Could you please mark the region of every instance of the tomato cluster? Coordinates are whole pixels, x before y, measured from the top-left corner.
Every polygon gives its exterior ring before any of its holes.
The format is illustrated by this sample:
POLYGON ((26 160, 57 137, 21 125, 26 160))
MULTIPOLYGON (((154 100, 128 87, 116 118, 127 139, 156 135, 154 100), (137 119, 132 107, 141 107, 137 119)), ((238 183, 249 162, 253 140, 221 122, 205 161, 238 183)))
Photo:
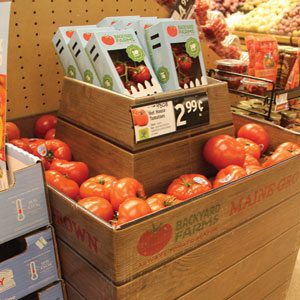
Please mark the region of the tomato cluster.
POLYGON ((148 68, 144 63, 138 64, 134 62, 130 61, 125 62, 117 61, 115 63, 115 68, 123 83, 125 88, 129 91, 130 94, 133 94, 131 89, 133 86, 136 90, 140 90, 138 88, 138 84, 140 84, 144 85, 146 81, 150 82, 151 80, 151 76, 150 72, 148 68))

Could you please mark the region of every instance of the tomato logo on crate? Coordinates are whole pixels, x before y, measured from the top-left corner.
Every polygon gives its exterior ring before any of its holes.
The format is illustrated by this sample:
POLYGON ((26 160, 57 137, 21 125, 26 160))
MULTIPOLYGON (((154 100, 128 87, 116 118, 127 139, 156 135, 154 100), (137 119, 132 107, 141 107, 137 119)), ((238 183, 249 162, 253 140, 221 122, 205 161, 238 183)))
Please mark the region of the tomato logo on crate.
POLYGON ((168 26, 167 28, 167 32, 169 36, 174 37, 176 37, 178 33, 177 27, 175 26, 168 26))
POLYGON ((167 246, 172 237, 173 231, 173 227, 169 224, 160 224, 156 227, 153 223, 152 229, 147 231, 141 235, 137 247, 138 253, 143 256, 152 256, 158 253, 167 246))
POLYGON ((101 37, 102 42, 106 45, 113 45, 115 42, 114 38, 112 36, 106 35, 101 37))

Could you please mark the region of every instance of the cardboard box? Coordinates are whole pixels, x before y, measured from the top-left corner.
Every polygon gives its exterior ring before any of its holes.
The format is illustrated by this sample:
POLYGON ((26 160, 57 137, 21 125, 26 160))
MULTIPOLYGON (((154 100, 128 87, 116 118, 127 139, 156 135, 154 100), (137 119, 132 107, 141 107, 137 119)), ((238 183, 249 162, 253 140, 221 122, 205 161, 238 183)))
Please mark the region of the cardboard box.
POLYGON ((106 27, 101 28, 95 27, 97 28, 75 29, 72 37, 68 45, 71 52, 80 72, 84 82, 90 83, 100 87, 101 85, 100 81, 90 60, 85 50, 85 48, 90 38, 92 33, 97 32, 106 31, 106 27))
POLYGON ((46 226, 50 223, 46 193, 43 168, 41 162, 39 162, 37 158, 18 148, 8 143, 7 147, 10 187, 6 190, 0 192, 0 244, 38 229, 46 226))
POLYGON ((74 29, 86 29, 95 28, 96 26, 89 25, 85 26, 75 26, 59 27, 57 31, 52 40, 53 45, 55 49, 57 55, 63 67, 65 75, 66 76, 80 80, 84 80, 83 79, 80 72, 76 62, 68 46, 70 40, 74 33, 74 29))
POLYGON ((69 78, 65 78, 64 82, 60 107, 59 116, 77 125, 130 151, 135 152, 178 140, 232 124, 232 116, 230 110, 230 102, 227 84, 208 77, 209 84, 190 89, 167 92, 145 97, 135 98, 131 98, 111 91, 86 84, 69 78), (137 143, 136 138, 131 111, 132 108, 145 106, 153 104, 167 103, 171 100, 173 107, 180 101, 185 101, 191 99, 203 99, 203 94, 207 101, 206 112, 202 112, 209 118, 209 124, 205 124, 194 126, 165 135, 160 136, 137 143))
MULTIPOLYGON (((63 281, 59 281, 59 282, 53 284, 37 292, 31 294, 20 300, 64 300, 68 299, 66 297, 65 286, 63 281)), ((72 299, 73 298, 69 299, 72 300, 72 299)))
POLYGON ((50 227, 39 231, 0 245, 1 250, 0 271, 1 284, 0 285, 0 296, 2 300, 15 299, 13 298, 19 299, 36 291, 54 282, 58 281, 60 272, 59 269, 56 254, 55 240, 52 228, 50 227), (15 256, 11 257, 12 253, 15 256))
MULTIPOLYGON (((300 156, 295 156, 283 162, 244 178, 178 205, 129 223, 118 228, 114 229, 82 208, 77 203, 51 188, 49 189, 52 209, 57 235, 115 283, 119 284, 132 280, 138 276, 156 268, 180 255, 204 244, 278 205, 293 196, 299 197, 300 189, 300 156), (158 230, 152 230, 159 225, 161 226, 161 231, 167 230, 169 234, 162 240, 158 230), (147 243, 142 242, 147 235, 149 239, 147 243), (153 254, 151 245, 157 245, 153 254)), ((106 152, 115 155, 106 160, 111 169, 119 168, 120 154, 112 149, 108 150, 87 139, 85 145, 91 145, 88 152, 84 146, 82 152, 89 153, 89 158, 101 152, 103 157, 107 157, 106 152)), ((152 172, 152 180, 157 183, 156 177, 161 178, 161 185, 167 185, 171 182, 164 181, 164 174, 182 162, 177 159, 172 163, 164 165, 152 172)), ((192 155, 192 152, 182 151, 182 157, 192 155)), ((283 142, 287 140, 284 134, 277 132, 283 142)), ((152 165, 143 167, 149 168, 149 175, 156 160, 153 160, 152 165)), ((151 177, 149 176, 148 187, 151 187, 151 177)), ((161 156, 161 152, 157 151, 156 158, 161 156)), ((198 160, 202 160, 200 150, 198 160)), ((142 161, 138 167, 143 168, 142 161)), ((271 145, 271 150, 277 145, 271 145)))
POLYGON ((170 19, 170 21, 164 21, 150 27, 146 31, 149 52, 153 67, 160 83, 164 91, 170 91, 182 88, 188 88, 201 85, 202 84, 207 84, 206 72, 205 68, 196 24, 194 20, 184 20, 178 21, 170 19), (186 61, 188 60, 191 65, 187 71, 187 69, 181 70, 180 63, 174 59, 179 59, 179 55, 183 55, 182 61, 186 61))
POLYGON ((86 51, 89 57, 92 62, 100 80, 102 87, 119 93, 136 97, 151 95, 162 91, 152 67, 133 30, 119 30, 111 29, 110 31, 95 33, 92 36, 86 47, 86 51), (125 82, 129 78, 125 73, 130 68, 138 67, 140 65, 146 66, 150 73, 149 80, 134 84, 130 81, 131 84, 125 88, 125 82), (124 64, 124 73, 121 78, 116 69, 115 64, 119 62, 122 64, 126 63, 126 67, 124 64))

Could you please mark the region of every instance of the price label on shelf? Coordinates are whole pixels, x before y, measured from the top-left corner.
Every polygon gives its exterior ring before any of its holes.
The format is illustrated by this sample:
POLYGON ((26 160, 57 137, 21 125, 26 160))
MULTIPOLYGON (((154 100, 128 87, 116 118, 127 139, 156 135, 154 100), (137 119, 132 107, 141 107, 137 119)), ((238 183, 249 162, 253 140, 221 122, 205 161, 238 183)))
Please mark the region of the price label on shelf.
POLYGON ((280 94, 276 96, 275 112, 279 112, 288 110, 289 109, 288 100, 288 94, 286 93, 282 94, 280 94))
POLYGON ((176 7, 173 12, 171 16, 171 18, 176 19, 189 19, 194 11, 194 8, 195 0, 179 0, 176 7))
POLYGON ((202 93, 195 95, 186 97, 182 97, 163 102, 161 102, 143 106, 133 107, 131 111, 135 134, 135 139, 136 143, 142 142, 150 139, 177 132, 205 125, 209 123, 209 114, 208 97, 206 93, 202 93))

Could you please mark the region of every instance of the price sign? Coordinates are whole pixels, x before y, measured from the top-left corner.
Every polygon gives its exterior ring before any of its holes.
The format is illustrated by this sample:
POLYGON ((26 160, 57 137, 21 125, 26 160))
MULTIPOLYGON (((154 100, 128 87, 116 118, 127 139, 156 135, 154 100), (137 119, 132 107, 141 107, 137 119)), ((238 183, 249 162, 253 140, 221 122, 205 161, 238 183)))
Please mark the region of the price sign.
POLYGON ((174 19, 189 19, 189 18, 193 12, 193 7, 195 3, 195 0, 179 0, 171 16, 174 19))
POLYGON ((177 132, 190 129, 196 127, 202 126, 209 123, 209 112, 208 97, 206 93, 201 93, 191 96, 178 98, 163 102, 156 103, 144 106, 132 107, 131 112, 134 126, 136 143, 142 142, 150 139, 177 132))

